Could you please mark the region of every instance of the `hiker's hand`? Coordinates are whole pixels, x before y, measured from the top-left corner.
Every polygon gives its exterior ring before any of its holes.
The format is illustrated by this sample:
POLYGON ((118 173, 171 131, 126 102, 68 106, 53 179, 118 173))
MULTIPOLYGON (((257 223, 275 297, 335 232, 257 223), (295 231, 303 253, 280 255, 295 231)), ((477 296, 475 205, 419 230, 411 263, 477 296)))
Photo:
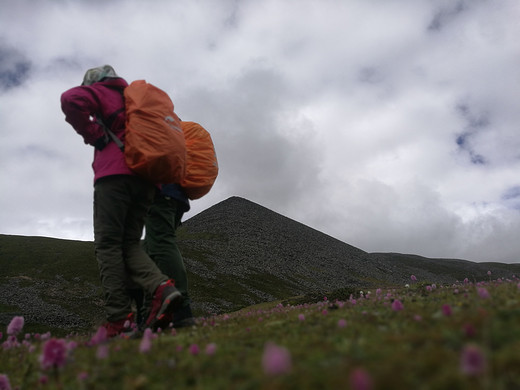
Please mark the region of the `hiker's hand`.
POLYGON ((94 145, 96 149, 100 151, 104 149, 107 144, 107 137, 104 136, 97 139, 94 145))

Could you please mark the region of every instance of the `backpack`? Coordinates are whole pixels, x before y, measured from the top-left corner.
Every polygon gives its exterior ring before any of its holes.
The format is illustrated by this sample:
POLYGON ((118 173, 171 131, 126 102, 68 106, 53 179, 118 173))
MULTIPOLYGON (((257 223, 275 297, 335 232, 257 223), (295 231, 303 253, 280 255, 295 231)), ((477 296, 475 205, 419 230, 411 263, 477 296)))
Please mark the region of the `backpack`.
POLYGON ((198 199, 207 194, 212 187, 218 174, 218 163, 213 143, 209 132, 198 123, 182 121, 181 124, 185 139, 187 154, 185 176, 179 183, 190 200, 198 199))
POLYGON ((209 192, 218 174, 218 164, 213 143, 210 135, 200 124, 193 122, 182 122, 174 111, 174 106, 167 93, 143 80, 138 80, 133 82, 124 89, 126 120, 125 143, 120 140, 112 131, 101 122, 107 133, 124 153, 126 163, 135 173, 151 182, 164 184, 177 183, 181 185, 189 199, 198 199, 209 192))
POLYGON ((184 179, 186 162, 186 146, 183 133, 178 116, 174 112, 174 106, 167 93, 143 80, 139 80, 131 83, 124 91, 126 118, 126 126, 124 152, 127 165, 138 175, 154 183, 179 183, 184 179))

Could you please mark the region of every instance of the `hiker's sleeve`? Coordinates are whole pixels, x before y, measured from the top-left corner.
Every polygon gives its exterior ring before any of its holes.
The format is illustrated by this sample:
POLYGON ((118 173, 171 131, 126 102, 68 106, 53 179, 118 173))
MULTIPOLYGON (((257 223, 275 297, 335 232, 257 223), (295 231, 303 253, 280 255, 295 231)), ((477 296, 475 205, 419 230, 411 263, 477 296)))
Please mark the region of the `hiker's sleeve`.
POLYGON ((104 131, 100 125, 95 122, 94 117, 95 113, 99 111, 99 106, 95 98, 86 90, 81 87, 76 87, 64 92, 61 97, 61 107, 65 115, 65 119, 75 130, 79 134, 83 137, 85 143, 95 146, 97 141, 104 136, 104 131))

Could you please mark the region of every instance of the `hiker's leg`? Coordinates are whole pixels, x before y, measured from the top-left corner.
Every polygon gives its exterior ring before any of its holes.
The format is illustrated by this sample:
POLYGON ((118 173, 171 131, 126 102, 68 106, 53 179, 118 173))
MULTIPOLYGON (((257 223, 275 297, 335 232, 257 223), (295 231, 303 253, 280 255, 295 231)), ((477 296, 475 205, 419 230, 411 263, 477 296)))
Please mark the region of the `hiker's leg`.
POLYGON ((123 240, 123 246, 125 262, 127 269, 133 280, 143 288, 145 292, 152 295, 160 283, 169 280, 167 276, 163 274, 142 248, 141 241, 145 217, 148 209, 153 199, 153 195, 155 190, 154 186, 135 176, 128 176, 126 180, 129 192, 131 193, 132 201, 129 206, 125 221, 123 240))
POLYGON ((184 298, 183 303, 186 306, 190 304, 187 273, 183 259, 176 242, 176 230, 180 224, 183 213, 177 201, 166 197, 158 192, 156 192, 153 205, 149 208, 146 220, 146 227, 145 248, 147 252, 157 265, 162 272, 175 281, 176 288, 180 291, 184 298))
POLYGON ((130 197, 122 180, 123 176, 110 176, 97 180, 94 187, 94 235, 95 251, 100 273, 100 277, 105 296, 105 308, 108 321, 117 321, 126 317, 131 312, 131 303, 126 291, 127 274, 123 257, 123 247, 122 243, 124 227, 128 206, 131 202, 130 197))

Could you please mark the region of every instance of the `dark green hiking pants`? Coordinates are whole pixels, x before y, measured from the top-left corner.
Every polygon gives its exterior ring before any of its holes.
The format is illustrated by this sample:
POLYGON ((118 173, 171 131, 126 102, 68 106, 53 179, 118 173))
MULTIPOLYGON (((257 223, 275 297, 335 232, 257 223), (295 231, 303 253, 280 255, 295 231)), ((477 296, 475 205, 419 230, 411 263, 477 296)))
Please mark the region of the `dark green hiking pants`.
POLYGON ((176 200, 166 197, 157 191, 153 203, 150 207, 146 219, 146 223, 145 250, 154 261, 162 272, 170 278, 174 280, 176 288, 180 291, 184 298, 183 305, 189 305, 190 301, 188 290, 188 281, 186 269, 183 259, 176 242, 176 230, 180 225, 183 213, 176 200))
POLYGON ((159 284, 168 279, 150 258, 143 249, 140 242, 147 210, 152 201, 155 189, 152 185, 135 176, 125 175, 114 175, 105 177, 97 180, 94 186, 94 239, 96 255, 100 272, 101 281, 105 295, 105 308, 108 321, 115 321, 125 318, 131 311, 131 300, 127 290, 132 283, 137 283, 147 294, 153 294, 159 284))

